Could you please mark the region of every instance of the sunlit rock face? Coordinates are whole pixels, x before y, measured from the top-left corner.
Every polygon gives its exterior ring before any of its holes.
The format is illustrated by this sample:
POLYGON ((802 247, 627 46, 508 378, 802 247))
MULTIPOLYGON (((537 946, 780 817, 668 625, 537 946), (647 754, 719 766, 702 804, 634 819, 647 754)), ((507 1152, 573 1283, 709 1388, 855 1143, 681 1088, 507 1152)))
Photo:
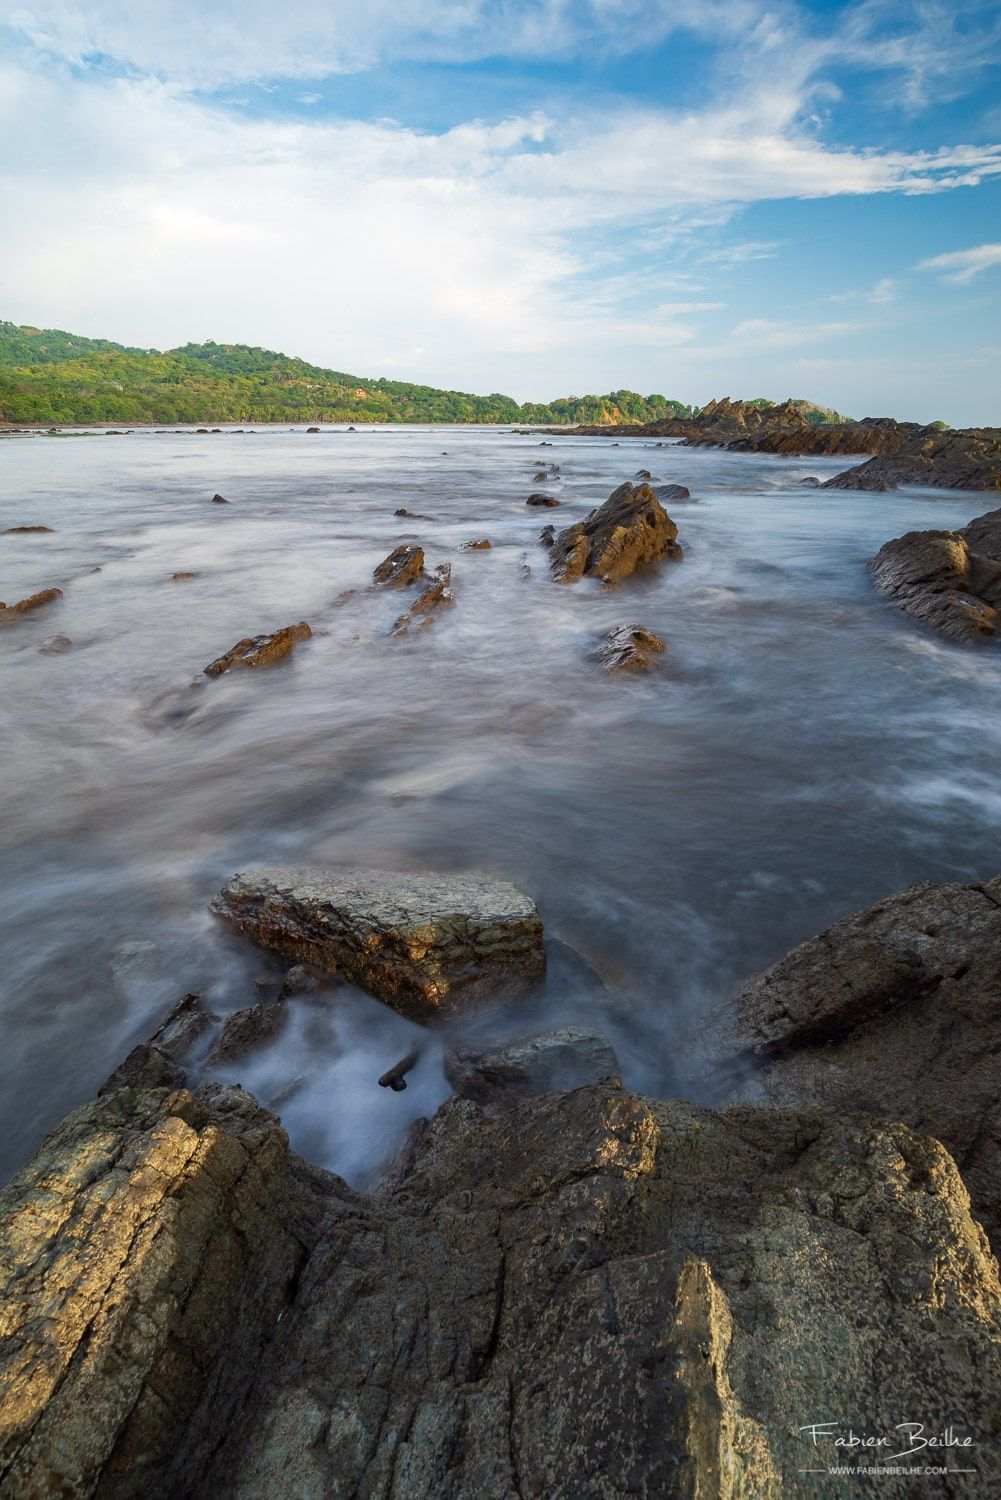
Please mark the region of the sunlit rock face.
MULTIPOLYGON (((0 1369, 5 1494, 21 1497, 181 1494, 213 1500, 386 1494, 422 1500, 491 1496, 770 1497, 798 1493, 798 1471, 818 1461, 800 1429, 831 1418, 878 1435, 908 1420, 986 1434, 999 1371, 997 1269, 944 1147, 900 1125, 746 1106, 717 1112, 595 1084, 526 1100, 498 1114, 456 1098, 416 1129, 382 1188, 366 1199, 290 1157, 280 1126, 239 1090, 121 1089, 69 1117, 0 1199, 0 1237, 9 1281, 0 1369)), ((984 1440, 967 1460, 978 1468, 971 1494, 997 1493, 996 1447, 984 1440)), ((889 1479, 884 1492, 904 1500, 907 1481, 889 1479)))
POLYGON ((678 528, 667 514, 649 485, 626 482, 613 491, 608 500, 583 520, 556 534, 550 552, 550 565, 558 582, 571 583, 585 577, 601 579, 606 586, 612 586, 630 575, 639 567, 666 559, 677 560, 684 554, 677 540, 678 528))
POLYGON ((1001 1043, 998 988, 1001 971, 1001 879, 979 884, 921 883, 847 917, 744 985, 734 1000, 705 1015, 694 1032, 688 1049, 694 1066, 730 1098, 759 1099, 784 1108, 813 1104, 844 1113, 873 1113, 900 1120, 941 1140, 959 1162, 977 1214, 998 1246, 1001 1233, 1001 1079, 996 1062, 1001 1043))
POLYGON ((361 987, 409 1018, 429 1025, 447 1019, 469 1008, 531 992, 545 975, 542 923, 534 903, 510 883, 475 874, 395 874, 376 871, 299 867, 252 870, 234 876, 212 902, 213 911, 265 948, 293 960, 312 963, 361 987))
POLYGON ((944 635, 963 644, 1001 633, 1001 510, 981 516, 959 531, 934 530, 911 531, 886 543, 869 563, 875 586, 908 615, 939 630, 944 635))

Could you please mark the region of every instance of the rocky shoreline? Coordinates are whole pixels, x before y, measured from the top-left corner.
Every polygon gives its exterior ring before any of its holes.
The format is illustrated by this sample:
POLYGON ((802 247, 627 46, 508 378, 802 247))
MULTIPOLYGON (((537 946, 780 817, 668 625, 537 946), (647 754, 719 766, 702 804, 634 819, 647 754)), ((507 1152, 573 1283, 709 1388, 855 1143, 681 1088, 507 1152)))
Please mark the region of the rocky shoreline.
MULTIPOLYGON (((766 408, 725 398, 710 402, 693 418, 669 418, 653 423, 571 429, 572 435, 678 439, 683 447, 718 446, 729 451, 798 456, 862 456, 870 460, 838 474, 821 487, 830 489, 885 490, 907 485, 991 491, 1001 489, 1001 428, 949 429, 886 418, 865 418, 856 422, 810 423, 801 403, 791 402, 766 408)), ((549 429, 550 435, 567 435, 566 429, 549 429)))
MULTIPOLYGON (((1001 1483, 993 1414, 1001 1367, 1001 1285, 984 1228, 998 1233, 1001 1172, 996 976, 1001 955, 1001 877, 982 885, 918 886, 852 916, 790 954, 703 1020, 689 1039, 690 1072, 715 1103, 647 1099, 622 1087, 614 1054, 594 1028, 448 1039, 447 1074, 456 1092, 431 1120, 418 1121, 379 1184, 366 1195, 294 1156, 278 1119, 239 1087, 214 1081, 204 1059, 208 1019, 188 996, 87 1105, 69 1115, 0 1196, 0 1243, 7 1294, 0 1358, 0 1493, 28 1500, 56 1495, 310 1498, 316 1496, 491 1497, 843 1495, 842 1479, 801 1476, 814 1458, 803 1426, 828 1419, 864 1432, 891 1433, 902 1419, 973 1440, 972 1473, 938 1491, 988 1497, 1001 1483)), ((291 958, 288 933, 334 909, 376 940, 399 932, 397 910, 369 893, 358 872, 323 872, 323 903, 302 904, 303 879, 266 881, 272 920, 245 930, 291 958)), ((412 874, 428 933, 451 930, 463 894, 466 923, 482 927, 484 891, 412 874)), ((510 971, 481 986, 504 1013, 510 971)), ((911 1479, 887 1475, 879 1492, 909 1497, 911 1479)), ((519 974, 529 988, 539 975, 526 955, 519 974)), ((428 947, 432 985, 441 968, 428 947)))

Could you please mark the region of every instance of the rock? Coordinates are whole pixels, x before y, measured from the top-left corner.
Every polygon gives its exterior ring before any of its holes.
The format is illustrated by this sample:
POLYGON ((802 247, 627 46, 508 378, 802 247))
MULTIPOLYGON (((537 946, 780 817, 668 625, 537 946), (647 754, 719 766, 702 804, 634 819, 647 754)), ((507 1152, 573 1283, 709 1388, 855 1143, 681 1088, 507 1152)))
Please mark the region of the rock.
POLYGON ((548 475, 546 470, 541 470, 533 475, 533 482, 539 483, 546 482, 548 475))
POLYGON ((281 1033, 287 1021, 287 1008, 281 999, 261 1002, 229 1015, 224 1019, 221 1030, 208 1055, 207 1066, 211 1067, 230 1062, 275 1040, 281 1033))
POLYGON ((28 613, 54 602, 64 596, 62 590, 57 588, 47 588, 10 606, 4 605, 0 610, 0 623, 9 623, 28 613))
POLYGON ((821 487, 822 482, 818 476, 808 475, 800 478, 797 482, 801 488, 810 488, 815 489, 821 487))
POLYGON ((529 496, 525 502, 527 506, 543 508, 553 508, 559 506, 560 502, 556 497, 542 493, 534 493, 529 496))
POLYGON ((422 577, 426 555, 421 547, 402 543, 390 553, 387 558, 374 569, 373 578, 376 584, 383 587, 402 587, 422 577))
POLYGON ((546 973, 541 921, 534 904, 511 884, 480 875, 394 874, 373 871, 318 868, 257 869, 234 876, 210 905, 215 913, 262 946, 295 961, 306 962, 369 991, 403 1015, 425 1024, 444 1019, 491 999, 532 992, 546 973))
POLYGON ((780 1107, 814 1104, 842 1113, 874 1113, 900 1120, 941 1140, 959 1161, 976 1213, 1001 1249, 1001 1078, 997 1066, 1001 1035, 997 977, 1001 969, 1001 879, 983 885, 922 883, 847 917, 745 984, 735 999, 704 1016, 693 1033, 689 1049, 702 1073, 743 1098, 762 1098, 780 1107))
POLYGON ((491 550, 493 545, 490 539, 479 539, 481 540, 470 541, 460 545, 459 551, 491 550))
POLYGON ((677 502, 691 499, 690 491, 686 486, 678 484, 662 484, 655 486, 651 486, 656 497, 662 502, 677 502))
POLYGON ((644 481, 650 481, 653 477, 650 471, 646 469, 639 469, 634 476, 634 479, 644 481))
POLYGON ((648 670, 652 664, 652 656, 665 650, 664 640, 640 624, 614 626, 601 640, 592 654, 594 660, 600 663, 610 673, 628 670, 648 670))
POLYGON ((6 528, 2 534, 6 535, 33 534, 53 534, 53 528, 43 525, 20 525, 6 528))
POLYGON ((554 545, 555 539, 555 525, 549 524, 540 529, 538 536, 539 543, 545 547, 550 548, 554 545))
POLYGON ((312 631, 305 621, 296 625, 285 627, 275 632, 241 640, 227 653, 203 669, 205 675, 216 678, 229 670, 240 668, 258 668, 276 663, 289 655, 297 643, 311 637, 312 631))
POLYGON ((282 981, 279 993, 280 998, 318 993, 330 986, 329 976, 323 976, 315 970, 304 964, 296 964, 289 968, 282 981))
POLYGON ((451 565, 445 562, 436 568, 437 577, 411 606, 410 610, 396 620, 392 632, 393 636, 405 636, 413 628, 420 632, 434 624, 433 616, 440 610, 454 606, 455 597, 450 587, 451 565))
POLYGON ((912 427, 894 447, 862 464, 837 475, 823 484, 824 489, 885 491, 903 485, 939 487, 951 489, 1001 491, 1001 429, 993 428, 942 431, 934 427, 916 428, 912 427))
POLYGON ((628 481, 614 491, 607 501, 584 519, 556 535, 550 558, 553 573, 559 582, 572 582, 584 577, 601 577, 607 585, 615 584, 631 574, 637 567, 667 558, 677 560, 683 555, 681 546, 677 543, 677 529, 648 485, 634 486, 628 481))
POLYGON ((199 577, 200 573, 196 571, 177 571, 171 575, 170 581, 187 581, 199 577))
POLYGON ((215 1088, 193 1094, 178 1089, 118 1090, 75 1112, 49 1137, 35 1158, 0 1195, 0 1252, 5 1284, 5 1336, 0 1355, 5 1493, 31 1500, 56 1495, 122 1500, 152 1495, 190 1495, 249 1387, 262 1349, 287 1309, 315 1236, 321 1194, 291 1171, 287 1141, 278 1123, 238 1089, 215 1088))
POLYGON ((932 626, 954 640, 966 643, 1001 633, 1001 509, 982 516, 959 531, 912 531, 885 544, 869 563, 875 587, 909 615, 932 626))
POLYGON ((321 429, 317 426, 313 426, 306 429, 307 434, 316 434, 320 433, 321 429))
POLYGON ((218 1018, 206 1009, 197 995, 187 994, 174 1004, 150 1038, 133 1049, 123 1062, 111 1075, 99 1091, 100 1095, 112 1093, 121 1088, 179 1087, 185 1082, 184 1074, 179 1065, 208 1031, 218 1024, 218 1018))
MULTIPOLYGON (((0 1249, 6 1268, 5 1338, 0 1353, 6 1491, 22 1500, 60 1495, 120 1500, 171 1494, 198 1500, 314 1500, 345 1494, 439 1500, 638 1495, 649 1500, 774 1500, 808 1490, 788 1477, 813 1464, 850 1462, 850 1452, 809 1445, 804 1423, 896 1438, 902 1419, 974 1439, 962 1492, 987 1497, 1001 1486, 993 1424, 999 1379, 998 1272, 944 1147, 900 1124, 746 1107, 717 1112, 593 1084, 530 1098, 496 1113, 455 1098, 415 1129, 392 1175, 368 1198, 291 1156, 280 1125, 239 1088, 121 1090, 72 1114, 0 1196, 0 1249)), ((914 1485, 885 1477, 879 1492, 904 1500, 914 1485)), ((819 1496, 856 1492, 842 1479, 808 1488, 819 1496)))
POLYGON ((58 634, 47 638, 39 645, 38 650, 40 654, 53 655, 62 653, 72 648, 73 642, 71 638, 64 634, 58 634))
POLYGON ((226 504, 230 503, 227 499, 220 494, 217 493, 212 496, 212 503, 219 504, 226 504))
POLYGON ((445 1045, 444 1074, 457 1095, 481 1105, 511 1105, 523 1098, 540 1093, 603 1082, 621 1086, 618 1061, 608 1039, 593 1027, 569 1025, 488 1041, 458 1040, 445 1045))

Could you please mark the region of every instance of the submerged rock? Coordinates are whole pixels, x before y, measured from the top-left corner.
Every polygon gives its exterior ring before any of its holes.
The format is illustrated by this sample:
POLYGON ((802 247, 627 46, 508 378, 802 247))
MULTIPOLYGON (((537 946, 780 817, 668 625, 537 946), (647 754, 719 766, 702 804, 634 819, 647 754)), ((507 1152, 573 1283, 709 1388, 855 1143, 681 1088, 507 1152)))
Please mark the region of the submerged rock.
POLYGON ((958 531, 914 531, 887 542, 869 564, 875 586, 907 614, 934 627, 953 640, 966 643, 1001 633, 1001 509, 983 515, 958 531))
POLYGON ((665 641, 653 632, 638 624, 615 626, 604 636, 592 653, 592 657, 610 673, 629 670, 649 670, 653 656, 665 650, 665 641))
POLYGON ((41 591, 11 605, 0 606, 0 623, 8 623, 64 597, 60 588, 50 588, 41 591))
POLYGON ((6 535, 37 534, 53 534, 53 528, 45 525, 19 525, 6 528, 2 534, 6 535))
POLYGON ((429 1025, 487 1000, 531 992, 545 976, 542 924, 534 903, 509 883, 476 874, 412 874, 302 867, 251 870, 234 876, 211 903, 211 910, 262 946, 278 954, 343 976, 409 1018, 429 1025))
POLYGON ((285 627, 275 632, 241 640, 227 653, 203 669, 205 676, 217 677, 230 670, 242 668, 258 668, 274 664, 288 656, 293 650, 297 643, 311 637, 312 631, 305 621, 296 625, 285 627))
POLYGON ((977 1215, 1001 1250, 1001 1033, 998 980, 1001 969, 1001 875, 984 885, 921 883, 849 916, 746 983, 733 1000, 708 1013, 693 1032, 689 1051, 703 1073, 740 1098, 760 1098, 782 1108, 815 1104, 839 1113, 881 1114, 935 1136, 957 1157, 977 1215))
POLYGON ((604 504, 581 521, 555 535, 550 559, 553 572, 559 583, 574 582, 583 577, 601 578, 607 585, 615 584, 631 574, 637 567, 664 559, 681 559, 683 552, 677 541, 677 529, 648 484, 635 486, 628 481, 615 490, 604 504))
POLYGON ((493 544, 490 539, 485 538, 480 540, 471 541, 461 544, 459 551, 467 551, 488 550, 492 549, 493 544))
MULTIPOLYGON (((294 1158, 279 1124, 239 1089, 120 1091, 71 1115, 0 1197, 0 1247, 9 1275, 0 1371, 7 1491, 22 1500, 63 1495, 118 1500, 158 1494, 209 1500, 303 1500, 342 1494, 444 1500, 637 1495, 648 1500, 779 1500, 804 1488, 789 1476, 839 1455, 804 1440, 803 1424, 824 1421, 889 1435, 903 1419, 974 1438, 972 1495, 997 1494, 1001 1475, 993 1430, 999 1369, 997 1268, 970 1213, 957 1169, 941 1145, 898 1124, 839 1118, 817 1110, 703 1109, 594 1084, 525 1100, 496 1114, 455 1098, 416 1129, 395 1173, 368 1199, 294 1158)), ((879 1492, 904 1500, 913 1483, 885 1478, 879 1492)))
POLYGON ((177 571, 172 574, 170 581, 186 581, 196 578, 200 576, 199 572, 195 571, 177 571))
POLYGON ((618 1061, 608 1039, 599 1031, 588 1026, 566 1025, 490 1041, 458 1040, 447 1044, 444 1055, 444 1074, 457 1095, 483 1105, 510 1105, 527 1096, 594 1083, 621 1084, 618 1061))
POLYGON ((229 504, 228 500, 220 494, 217 493, 212 496, 212 503, 217 504, 229 504))
POLYGON ((71 638, 64 634, 58 634, 45 639, 38 647, 40 654, 50 655, 61 654, 74 646, 71 638))
POLYGON ((402 543, 390 553, 373 571, 373 580, 377 585, 389 588, 402 587, 418 579, 423 575, 425 555, 421 547, 402 543))

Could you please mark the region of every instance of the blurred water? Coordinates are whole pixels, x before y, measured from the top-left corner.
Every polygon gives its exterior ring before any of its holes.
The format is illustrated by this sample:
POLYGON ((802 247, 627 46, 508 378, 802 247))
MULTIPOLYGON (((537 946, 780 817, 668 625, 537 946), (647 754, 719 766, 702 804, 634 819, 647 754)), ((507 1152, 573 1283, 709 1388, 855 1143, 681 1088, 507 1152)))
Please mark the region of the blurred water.
MULTIPOLYGON (((205 904, 230 873, 249 864, 311 860, 410 869, 485 869, 514 880, 538 900, 548 931, 589 957, 614 989, 606 1001, 558 964, 541 1013, 595 1018, 612 1030, 629 1083, 656 1091, 685 1087, 673 1068, 674 1037, 688 1015, 838 916, 916 879, 977 878, 998 872, 1001 653, 940 644, 871 593, 864 562, 884 540, 912 527, 958 525, 991 507, 990 497, 922 492, 877 495, 814 491, 798 481, 844 467, 841 460, 791 460, 605 440, 519 436, 500 429, 388 429, 17 438, 0 443, 0 525, 50 524, 54 536, 0 537, 0 597, 9 601, 56 584, 65 600, 0 632, 2 743, 0 1174, 14 1169, 65 1111, 87 1097, 178 992, 196 989, 220 1012, 247 1005, 267 960, 215 926, 205 904), (579 518, 640 467, 691 488, 694 502, 671 506, 687 557, 609 593, 552 584, 536 536, 541 523, 579 518), (431 562, 452 561, 457 605, 423 636, 389 639, 404 596, 364 592, 375 564, 403 539, 419 538, 431 562), (225 677, 187 698, 191 678, 240 637, 306 619, 316 632, 283 667, 225 677), (668 638, 668 652, 649 677, 607 679, 586 658, 596 635, 634 618, 668 638), (541 487, 561 496, 559 511, 526 510, 524 496, 541 487), (39 654, 40 643, 58 631, 75 642, 64 655, 39 654), (532 475, 555 460, 563 480, 540 486, 532 475), (463 553, 460 544, 486 535, 492 551, 463 553), (396 519, 400 505, 433 519, 396 519)), ((273 1050, 228 1071, 270 1098, 300 1080, 279 1108, 295 1143, 315 1159, 358 1180, 392 1149, 409 1119, 433 1109, 447 1091, 433 1046, 401 1095, 376 1088, 375 1077, 409 1047, 413 1029, 375 1002, 347 990, 295 1003, 291 1033, 273 1050)))

